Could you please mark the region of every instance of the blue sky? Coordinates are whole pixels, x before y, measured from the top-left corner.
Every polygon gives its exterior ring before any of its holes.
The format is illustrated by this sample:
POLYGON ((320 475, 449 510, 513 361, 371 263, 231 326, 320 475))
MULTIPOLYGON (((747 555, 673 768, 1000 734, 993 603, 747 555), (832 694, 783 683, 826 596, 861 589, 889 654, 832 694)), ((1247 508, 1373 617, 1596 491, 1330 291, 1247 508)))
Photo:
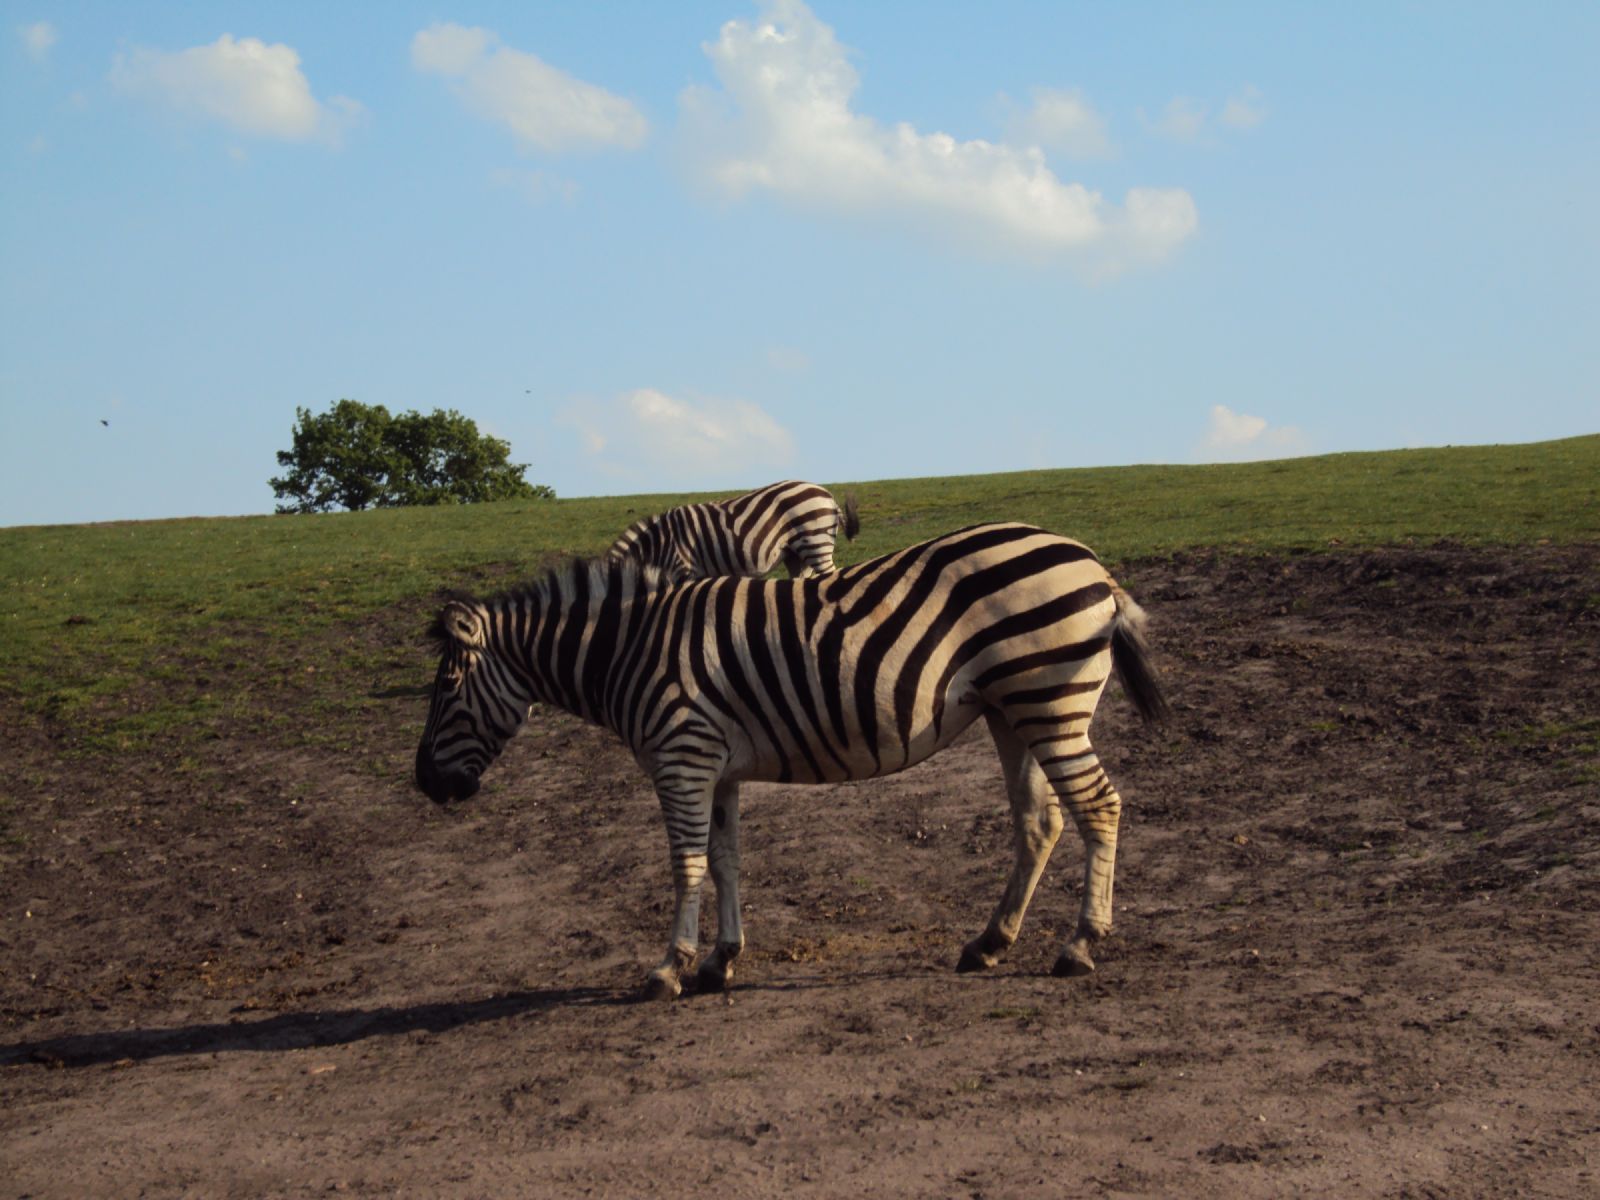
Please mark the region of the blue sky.
POLYGON ((513 458, 565 496, 668 490, 739 490, 787 475, 829 481, 1141 462, 1199 462, 1420 445, 1534 441, 1600 429, 1600 4, 1467 4, 751 3, 28 4, 3 0, 0 23, 0 525, 272 511, 271 477, 300 405, 318 411, 344 396, 401 410, 455 407, 512 444, 513 458))

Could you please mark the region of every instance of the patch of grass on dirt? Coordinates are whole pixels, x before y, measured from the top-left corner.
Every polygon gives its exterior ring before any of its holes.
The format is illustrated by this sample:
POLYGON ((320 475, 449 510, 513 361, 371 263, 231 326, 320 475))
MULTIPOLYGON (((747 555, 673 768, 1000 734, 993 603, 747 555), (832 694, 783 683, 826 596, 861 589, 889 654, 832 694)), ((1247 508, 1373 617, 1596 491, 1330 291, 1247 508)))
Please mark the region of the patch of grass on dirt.
POLYGON ((1537 727, 1534 743, 1548 746, 1563 756, 1559 761, 1560 766, 1575 782, 1591 785, 1600 784, 1600 718, 1588 718, 1569 723, 1545 723, 1537 727))
POLYGON ((1558 748, 1564 752, 1585 756, 1600 756, 1600 718, 1583 718, 1570 722, 1539 722, 1496 731, 1493 735, 1495 740, 1519 747, 1548 746, 1558 748))
MULTIPOLYGON (((416 636, 441 588, 499 588, 568 555, 599 553, 632 519, 702 496, 649 495, 355 513, 11 528, 0 530, 5 586, 0 614, 0 707, 52 723, 65 753, 119 752, 283 726, 283 713, 314 711, 329 747, 357 749, 361 711, 427 684, 427 663, 416 636)), ((1539 444, 1339 455, 1253 464, 1061 470, 834 485, 858 498, 864 523, 860 539, 839 548, 842 563, 858 561, 973 522, 1002 518, 1031 522, 1078 537, 1111 562, 1207 546, 1261 552, 1439 539, 1505 544, 1600 539, 1600 435, 1539 444)))
POLYGON ((1027 1021, 1037 1019, 1041 1010, 1037 1007, 1002 1007, 989 1010, 984 1014, 986 1020, 1012 1020, 1027 1021))

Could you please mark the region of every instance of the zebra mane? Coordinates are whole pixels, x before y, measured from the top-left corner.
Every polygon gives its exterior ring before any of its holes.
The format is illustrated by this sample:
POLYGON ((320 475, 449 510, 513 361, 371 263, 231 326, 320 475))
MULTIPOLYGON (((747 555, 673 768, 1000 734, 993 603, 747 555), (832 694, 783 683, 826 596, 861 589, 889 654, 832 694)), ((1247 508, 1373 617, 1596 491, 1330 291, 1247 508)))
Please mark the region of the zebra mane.
POLYGON ((584 576, 590 596, 608 594, 615 586, 636 594, 653 593, 672 585, 673 579, 660 568, 631 559, 587 558, 576 556, 548 570, 544 575, 483 596, 459 589, 446 590, 440 593, 440 608, 423 633, 424 641, 441 652, 449 640, 443 624, 443 608, 451 602, 493 610, 530 599, 543 607, 556 600, 573 595, 579 578, 584 576))
POLYGON ((515 587, 484 602, 494 604, 525 598, 531 598, 543 601, 572 595, 580 577, 584 578, 590 595, 605 595, 618 585, 629 591, 656 592, 673 582, 661 568, 630 558, 613 559, 605 557, 574 557, 548 571, 538 580, 515 587))

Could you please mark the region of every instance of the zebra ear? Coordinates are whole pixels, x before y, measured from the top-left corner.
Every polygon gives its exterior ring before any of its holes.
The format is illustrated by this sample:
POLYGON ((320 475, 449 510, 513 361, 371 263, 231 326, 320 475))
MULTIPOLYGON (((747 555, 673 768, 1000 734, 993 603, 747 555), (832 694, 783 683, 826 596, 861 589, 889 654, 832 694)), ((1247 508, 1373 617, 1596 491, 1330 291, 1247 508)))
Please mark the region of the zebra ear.
POLYGON ((451 602, 444 610, 441 620, 444 631, 449 638, 468 648, 481 648, 484 644, 482 623, 478 614, 474 609, 458 602, 451 602))

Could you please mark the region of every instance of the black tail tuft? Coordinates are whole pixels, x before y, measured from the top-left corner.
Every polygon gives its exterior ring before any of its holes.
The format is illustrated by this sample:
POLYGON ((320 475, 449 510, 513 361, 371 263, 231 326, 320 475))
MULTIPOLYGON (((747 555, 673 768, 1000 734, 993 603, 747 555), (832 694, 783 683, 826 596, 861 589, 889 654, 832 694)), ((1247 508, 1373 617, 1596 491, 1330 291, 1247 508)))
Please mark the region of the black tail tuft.
POLYGON ((843 507, 843 530, 845 537, 849 540, 853 540, 860 531, 860 522, 855 499, 853 495, 846 495, 843 507))
POLYGON ((1144 636, 1145 614, 1119 586, 1113 585, 1117 609, 1112 631, 1111 643, 1113 666, 1125 692, 1145 721, 1153 725, 1165 723, 1170 718, 1170 708, 1162 692, 1159 679, 1151 662, 1149 648, 1144 636))

